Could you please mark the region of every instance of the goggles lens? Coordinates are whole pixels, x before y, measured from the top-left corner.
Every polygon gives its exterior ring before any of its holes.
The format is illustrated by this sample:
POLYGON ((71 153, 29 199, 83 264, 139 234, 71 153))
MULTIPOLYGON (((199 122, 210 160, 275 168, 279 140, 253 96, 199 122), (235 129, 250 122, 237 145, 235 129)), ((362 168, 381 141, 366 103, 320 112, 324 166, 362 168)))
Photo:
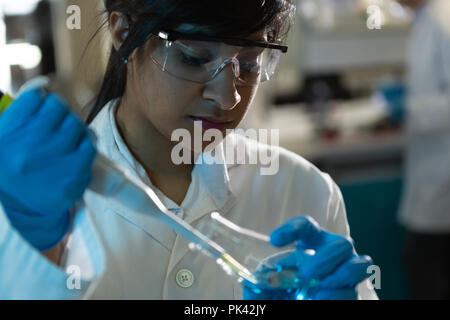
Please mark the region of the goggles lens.
POLYGON ((246 47, 234 46, 219 42, 215 42, 192 40, 182 40, 170 41, 156 36, 150 41, 157 41, 156 47, 152 54, 152 59, 162 70, 182 79, 200 83, 205 83, 211 80, 226 67, 231 64, 236 77, 236 85, 255 85, 261 82, 269 80, 274 73, 278 64, 282 51, 277 49, 266 48, 254 46, 246 47))

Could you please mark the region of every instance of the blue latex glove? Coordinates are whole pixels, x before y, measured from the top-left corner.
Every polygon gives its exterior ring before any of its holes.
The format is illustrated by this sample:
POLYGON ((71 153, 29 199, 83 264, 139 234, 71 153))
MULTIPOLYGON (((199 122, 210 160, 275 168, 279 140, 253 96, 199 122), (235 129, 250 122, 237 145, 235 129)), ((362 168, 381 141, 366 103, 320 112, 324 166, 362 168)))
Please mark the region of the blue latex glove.
POLYGON ((405 85, 400 82, 396 82, 388 81, 380 85, 377 90, 385 100, 388 108, 390 122, 395 125, 401 124, 403 120, 405 115, 406 105, 407 89, 405 85))
POLYGON ((39 250, 44 251, 51 248, 60 242, 69 229, 70 225, 69 208, 81 198, 91 179, 91 169, 96 152, 85 126, 69 109, 67 103, 54 94, 47 95, 39 90, 32 90, 24 93, 5 111, 0 116, 0 200, 11 223, 21 234, 28 241, 39 250))
MULTIPOLYGON (((297 241, 295 252, 286 258, 280 260, 279 264, 285 267, 295 267, 300 269, 304 279, 315 279, 320 281, 308 291, 308 299, 319 300, 350 300, 357 299, 356 285, 368 277, 367 268, 373 263, 369 256, 360 256, 356 254, 352 243, 345 237, 327 232, 323 229, 311 218, 307 216, 299 216, 289 220, 271 233, 270 238, 271 244, 277 247, 281 247, 297 241), (314 255, 304 254, 306 249, 316 250, 314 255)), ((297 300, 305 298, 300 294, 300 290, 280 290, 259 288, 244 281, 243 286, 244 300, 257 300, 262 299, 266 300, 277 299, 297 300)))

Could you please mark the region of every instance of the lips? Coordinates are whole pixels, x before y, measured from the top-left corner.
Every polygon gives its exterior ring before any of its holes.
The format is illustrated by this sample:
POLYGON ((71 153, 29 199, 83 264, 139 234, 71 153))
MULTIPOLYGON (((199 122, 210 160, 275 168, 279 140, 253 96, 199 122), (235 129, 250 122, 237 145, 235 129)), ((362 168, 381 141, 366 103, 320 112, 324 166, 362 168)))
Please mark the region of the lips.
POLYGON ((189 118, 193 120, 194 121, 201 121, 203 129, 207 130, 208 129, 217 129, 221 131, 225 130, 233 121, 234 120, 229 120, 216 118, 202 117, 190 116, 189 118))

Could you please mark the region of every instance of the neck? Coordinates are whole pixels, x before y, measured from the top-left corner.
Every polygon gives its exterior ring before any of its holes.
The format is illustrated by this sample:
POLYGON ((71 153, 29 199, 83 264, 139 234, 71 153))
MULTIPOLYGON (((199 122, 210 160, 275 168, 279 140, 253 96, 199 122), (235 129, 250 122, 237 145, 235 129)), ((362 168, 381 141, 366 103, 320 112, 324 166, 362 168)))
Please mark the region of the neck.
POLYGON ((171 152, 174 144, 160 133, 142 113, 136 101, 125 94, 121 100, 120 104, 116 110, 116 120, 118 128, 122 137, 130 151, 145 169, 150 178, 165 177, 178 176, 190 178, 190 174, 194 165, 185 164, 175 165, 171 159, 171 152))

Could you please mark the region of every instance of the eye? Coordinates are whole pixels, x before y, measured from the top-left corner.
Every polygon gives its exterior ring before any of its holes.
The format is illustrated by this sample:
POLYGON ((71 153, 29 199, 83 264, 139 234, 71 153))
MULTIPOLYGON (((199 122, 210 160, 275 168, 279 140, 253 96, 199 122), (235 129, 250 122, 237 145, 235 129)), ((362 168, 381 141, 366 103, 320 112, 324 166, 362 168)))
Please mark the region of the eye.
POLYGON ((252 73, 259 72, 261 68, 261 65, 255 61, 256 62, 245 62, 240 64, 240 68, 241 72, 252 73))
POLYGON ((209 58, 192 56, 180 51, 181 60, 183 64, 190 66, 198 67, 211 61, 209 58))

